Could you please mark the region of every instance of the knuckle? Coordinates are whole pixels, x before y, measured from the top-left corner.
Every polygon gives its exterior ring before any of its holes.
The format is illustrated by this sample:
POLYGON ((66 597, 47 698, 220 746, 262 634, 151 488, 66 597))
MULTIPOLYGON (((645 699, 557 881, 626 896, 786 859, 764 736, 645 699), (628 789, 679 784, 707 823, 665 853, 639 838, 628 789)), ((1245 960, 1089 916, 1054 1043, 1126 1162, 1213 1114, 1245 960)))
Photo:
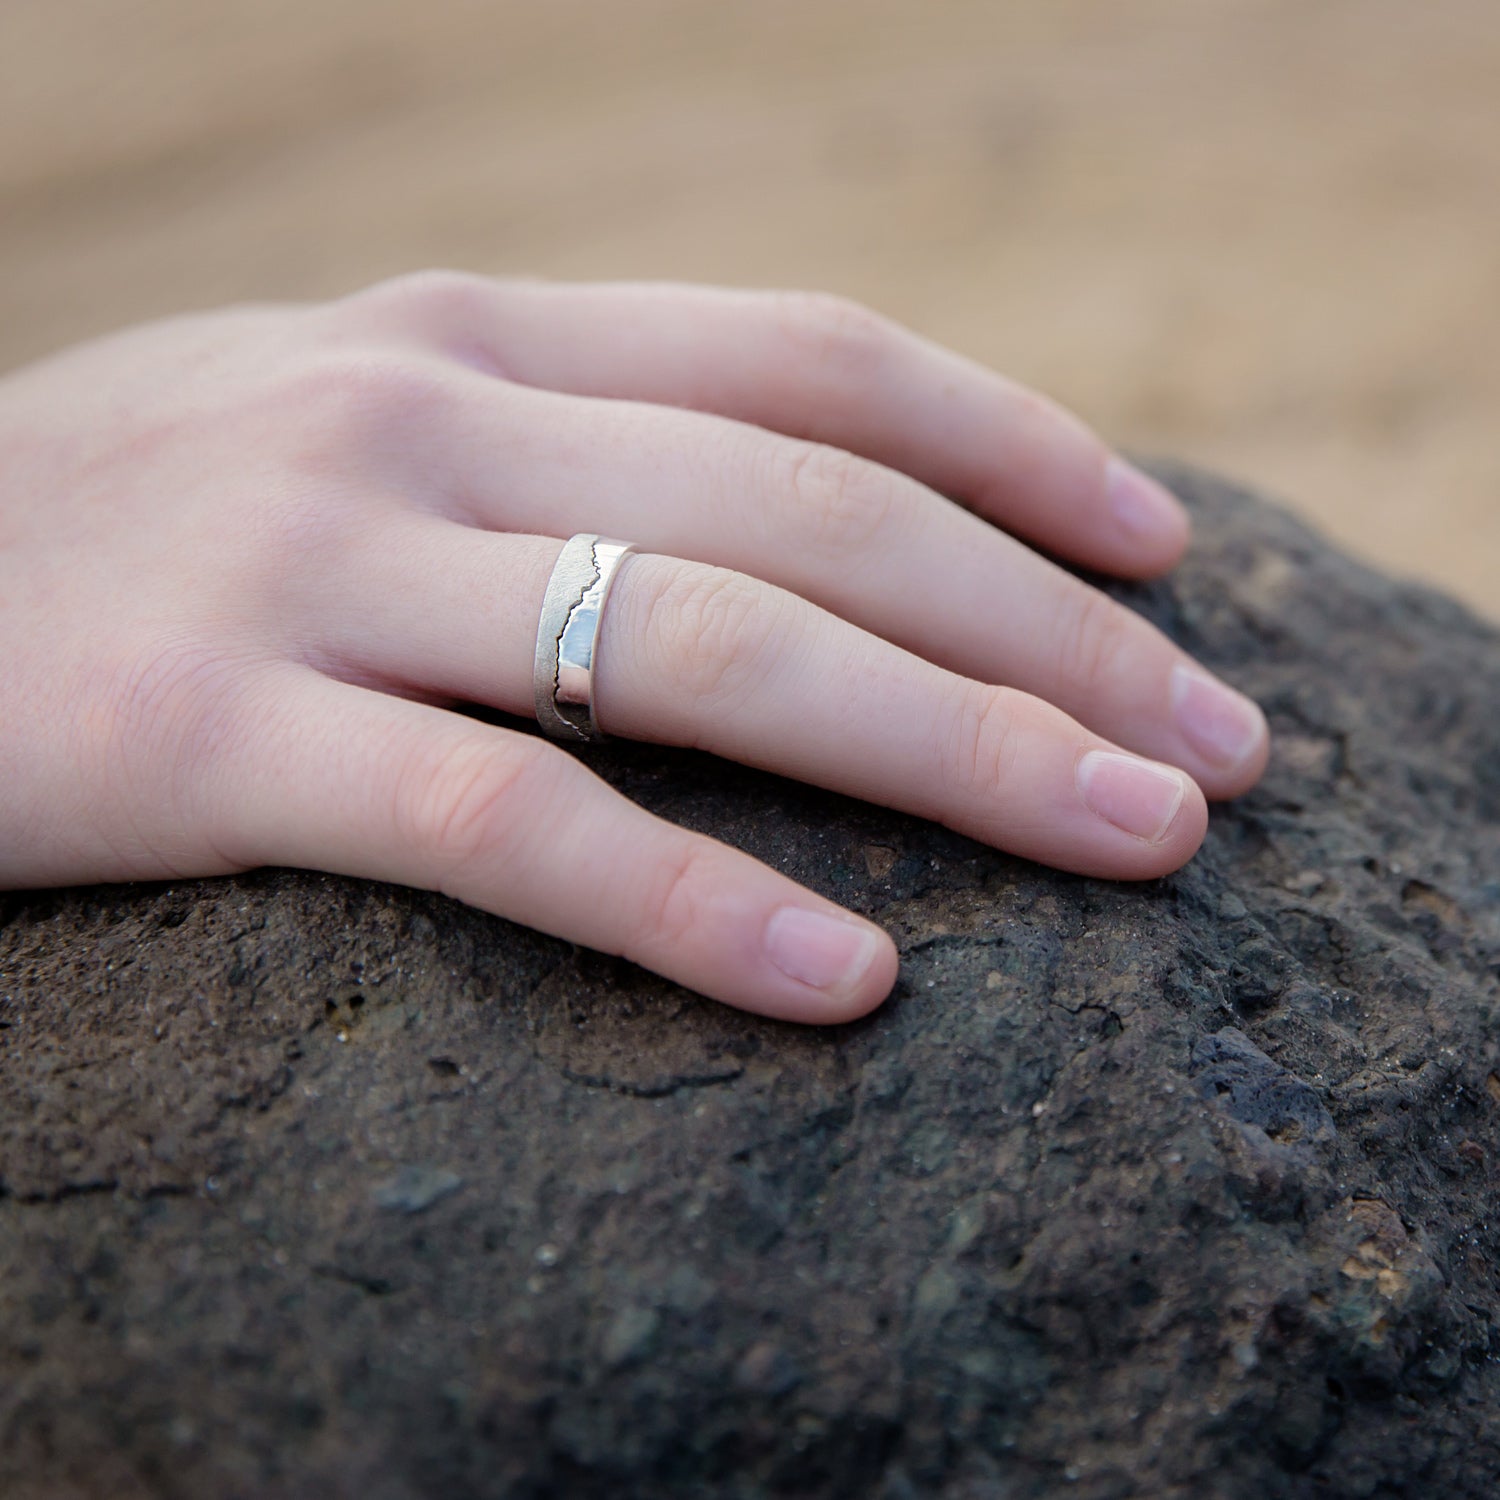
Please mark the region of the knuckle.
POLYGON ((1054 643, 1055 663, 1060 680, 1068 684, 1073 695, 1088 698, 1108 688, 1119 672, 1121 648, 1127 637, 1128 616, 1121 606, 1093 588, 1082 586, 1073 592, 1055 625, 1054 643))
MULTIPOLYGON (((1033 386, 1016 382, 1008 382, 1006 395, 1011 409, 1012 426, 1049 435, 1060 435, 1064 429, 1071 429, 1081 425, 1055 400, 1033 386)), ((1072 438, 1073 432, 1067 431, 1066 435, 1072 438)))
POLYGON ((300 428, 328 436, 364 442, 390 430, 393 424, 403 426, 428 419, 452 399, 452 378, 438 360, 394 352, 337 350, 312 358, 279 380, 273 398, 300 428))
POLYGON ((349 545, 376 506, 397 494, 387 458, 404 447, 408 424, 420 422, 437 400, 429 373, 390 357, 327 353, 301 362, 273 380, 256 415, 260 424, 276 434, 266 447, 280 482, 264 485, 238 521, 245 542, 235 575, 251 594, 280 608, 307 601, 307 587, 326 587, 327 567, 347 558, 349 545))
POLYGON ((892 341, 892 325, 887 319, 862 304, 838 295, 819 292, 772 292, 774 316, 797 357, 814 360, 837 371, 863 371, 885 354, 892 341))
POLYGON ((519 736, 501 752, 493 746, 476 744, 455 755, 450 748, 437 759, 426 747, 419 748, 395 785, 395 829, 411 848, 421 851, 428 865, 431 886, 447 891, 478 865, 493 868, 523 859, 529 810, 548 804, 556 764, 550 748, 519 736))
POLYGON ((697 709, 723 709, 752 692, 769 669, 788 596, 743 574, 720 568, 685 566, 667 573, 647 614, 658 634, 656 645, 668 674, 697 709))
POLYGON ((625 955, 648 966, 664 963, 701 923, 702 893, 715 887, 712 851, 691 837, 670 856, 661 862, 643 886, 631 952, 625 955))
POLYGON ((966 680, 959 688, 950 718, 950 743, 947 763, 953 789, 963 796, 987 803, 993 802, 995 788, 1009 783, 1019 754, 1025 716, 1025 697, 1011 689, 966 680))
POLYGON ((787 496, 794 507, 795 533, 804 544, 822 554, 839 556, 864 550, 888 533, 897 502, 897 484, 893 477, 877 465, 832 446, 808 443, 790 445, 783 474, 777 477, 776 493, 787 496))
MULTIPOLYGON (((143 830, 155 826, 200 830, 212 844, 218 822, 225 768, 252 739, 262 711, 249 658, 188 641, 167 639, 98 666, 98 675, 84 686, 88 697, 108 707, 98 721, 109 726, 104 736, 78 735, 79 763, 89 767, 81 781, 101 787, 113 819, 131 821, 141 832, 141 843, 149 842, 143 830), (137 817, 131 810, 154 809, 154 813, 137 817)), ((163 846, 153 851, 169 868, 171 851, 163 846)))
POLYGON ((406 273, 381 281, 347 299, 344 305, 357 313, 395 314, 440 331, 476 326, 491 310, 495 294, 495 283, 480 274, 442 268, 429 268, 406 273))
POLYGON ((504 365, 495 344, 502 321, 505 286, 519 287, 521 283, 504 283, 476 273, 443 269, 428 269, 390 278, 333 305, 331 326, 343 338, 395 333, 403 341, 493 376, 504 376, 504 365))
POLYGON ((200 764, 208 758, 204 753, 226 728, 237 664, 213 651, 186 643, 163 642, 117 669, 115 684, 102 695, 112 705, 110 749, 123 752, 118 759, 164 766, 180 759, 200 764))

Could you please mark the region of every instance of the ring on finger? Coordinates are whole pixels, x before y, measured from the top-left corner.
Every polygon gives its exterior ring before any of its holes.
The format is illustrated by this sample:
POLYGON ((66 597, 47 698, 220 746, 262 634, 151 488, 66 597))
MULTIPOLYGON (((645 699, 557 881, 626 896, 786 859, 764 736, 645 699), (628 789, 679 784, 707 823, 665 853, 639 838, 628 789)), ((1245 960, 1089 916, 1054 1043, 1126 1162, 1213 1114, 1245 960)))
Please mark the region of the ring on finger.
POLYGON ((534 664, 534 701, 538 724, 550 737, 571 743, 596 742, 606 737, 598 724, 593 702, 595 652, 604 610, 622 560, 634 551, 634 545, 606 539, 594 534, 575 534, 563 545, 547 585, 539 621, 534 664))

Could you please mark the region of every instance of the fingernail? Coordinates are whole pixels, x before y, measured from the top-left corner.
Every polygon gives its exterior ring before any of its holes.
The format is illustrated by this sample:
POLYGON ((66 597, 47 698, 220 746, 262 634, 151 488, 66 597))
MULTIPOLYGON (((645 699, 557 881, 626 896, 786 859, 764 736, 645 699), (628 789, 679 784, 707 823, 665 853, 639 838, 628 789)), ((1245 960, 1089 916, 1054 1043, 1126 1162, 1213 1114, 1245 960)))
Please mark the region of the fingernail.
POLYGON ((1184 774, 1131 756, 1103 751, 1091 751, 1080 759, 1075 777, 1082 800, 1094 813, 1132 836, 1154 843, 1166 833, 1183 802, 1188 787, 1184 774))
POLYGON ((1175 537, 1183 531, 1187 519, 1180 502, 1164 487, 1122 459, 1112 456, 1106 467, 1106 492, 1115 520, 1123 531, 1135 537, 1156 540, 1169 535, 1175 537))
POLYGON ((1182 735, 1200 754, 1216 765, 1228 768, 1240 764, 1258 749, 1268 731, 1262 711, 1252 700, 1200 671, 1178 664, 1172 672, 1171 695, 1175 719, 1182 735))
POLYGON ((875 958, 879 940, 877 934, 864 923, 798 907, 784 906, 774 911, 764 930, 764 949, 773 964, 791 978, 822 991, 846 993, 855 989, 875 958))

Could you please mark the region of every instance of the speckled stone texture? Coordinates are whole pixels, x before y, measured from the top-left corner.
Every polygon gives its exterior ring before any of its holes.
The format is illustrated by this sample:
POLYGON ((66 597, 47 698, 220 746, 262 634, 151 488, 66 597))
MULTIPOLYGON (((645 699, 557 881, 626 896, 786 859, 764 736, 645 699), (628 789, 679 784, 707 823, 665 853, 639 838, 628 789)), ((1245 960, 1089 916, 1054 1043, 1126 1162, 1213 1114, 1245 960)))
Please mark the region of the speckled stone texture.
POLYGON ((780 1026, 701 1002, 653 977, 424 894, 305 874, 0 897, 0 1495, 31 1497, 793 1497, 1491 1497, 1500 1485, 1500 637, 1438 595, 1384 580, 1332 551, 1282 512, 1200 475, 1170 472, 1199 518, 1194 556, 1172 580, 1122 595, 1266 705, 1278 740, 1264 786, 1215 816, 1203 853, 1173 879, 1133 888, 1049 873, 911 819, 685 754, 616 746, 593 757, 609 777, 655 810, 726 838, 888 925, 904 952, 898 994, 869 1021, 830 1033, 780 1026))

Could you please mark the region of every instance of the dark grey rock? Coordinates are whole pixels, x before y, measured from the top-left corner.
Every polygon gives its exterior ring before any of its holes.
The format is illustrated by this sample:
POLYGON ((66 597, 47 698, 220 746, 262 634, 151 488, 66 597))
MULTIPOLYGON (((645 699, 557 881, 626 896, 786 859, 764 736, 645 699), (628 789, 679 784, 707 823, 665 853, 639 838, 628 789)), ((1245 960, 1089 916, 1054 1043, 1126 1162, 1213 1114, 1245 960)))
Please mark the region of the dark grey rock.
POLYGON ((1175 579, 1120 594, 1267 706, 1278 747, 1263 787, 1215 815, 1202 855, 1171 880, 1129 888, 1042 871, 920 822, 688 755, 617 745, 594 757, 610 779, 657 811, 730 840, 887 924, 904 951, 899 993, 876 1017, 830 1034, 780 1026, 705 1004, 652 977, 423 894, 286 871, 225 881, 0 897, 0 1494, 34 1496, 725 1497, 1491 1497, 1500 1476, 1500 638, 1444 598, 1372 575, 1252 497, 1180 470, 1172 476, 1198 514, 1199 546, 1175 579), (401 1175, 414 1162, 464 1178, 460 1192, 401 1175))
POLYGON ((372 1196, 377 1206, 410 1214, 420 1213, 461 1187, 463 1179, 453 1171, 422 1165, 402 1167, 393 1177, 379 1183, 372 1196))
POLYGON ((1236 1028, 1228 1027, 1202 1040, 1194 1047, 1191 1060, 1196 1084, 1204 1098, 1223 1100, 1234 1119, 1257 1128, 1270 1138, 1291 1145, 1327 1144, 1337 1133, 1333 1121, 1317 1090, 1276 1063, 1236 1028))

